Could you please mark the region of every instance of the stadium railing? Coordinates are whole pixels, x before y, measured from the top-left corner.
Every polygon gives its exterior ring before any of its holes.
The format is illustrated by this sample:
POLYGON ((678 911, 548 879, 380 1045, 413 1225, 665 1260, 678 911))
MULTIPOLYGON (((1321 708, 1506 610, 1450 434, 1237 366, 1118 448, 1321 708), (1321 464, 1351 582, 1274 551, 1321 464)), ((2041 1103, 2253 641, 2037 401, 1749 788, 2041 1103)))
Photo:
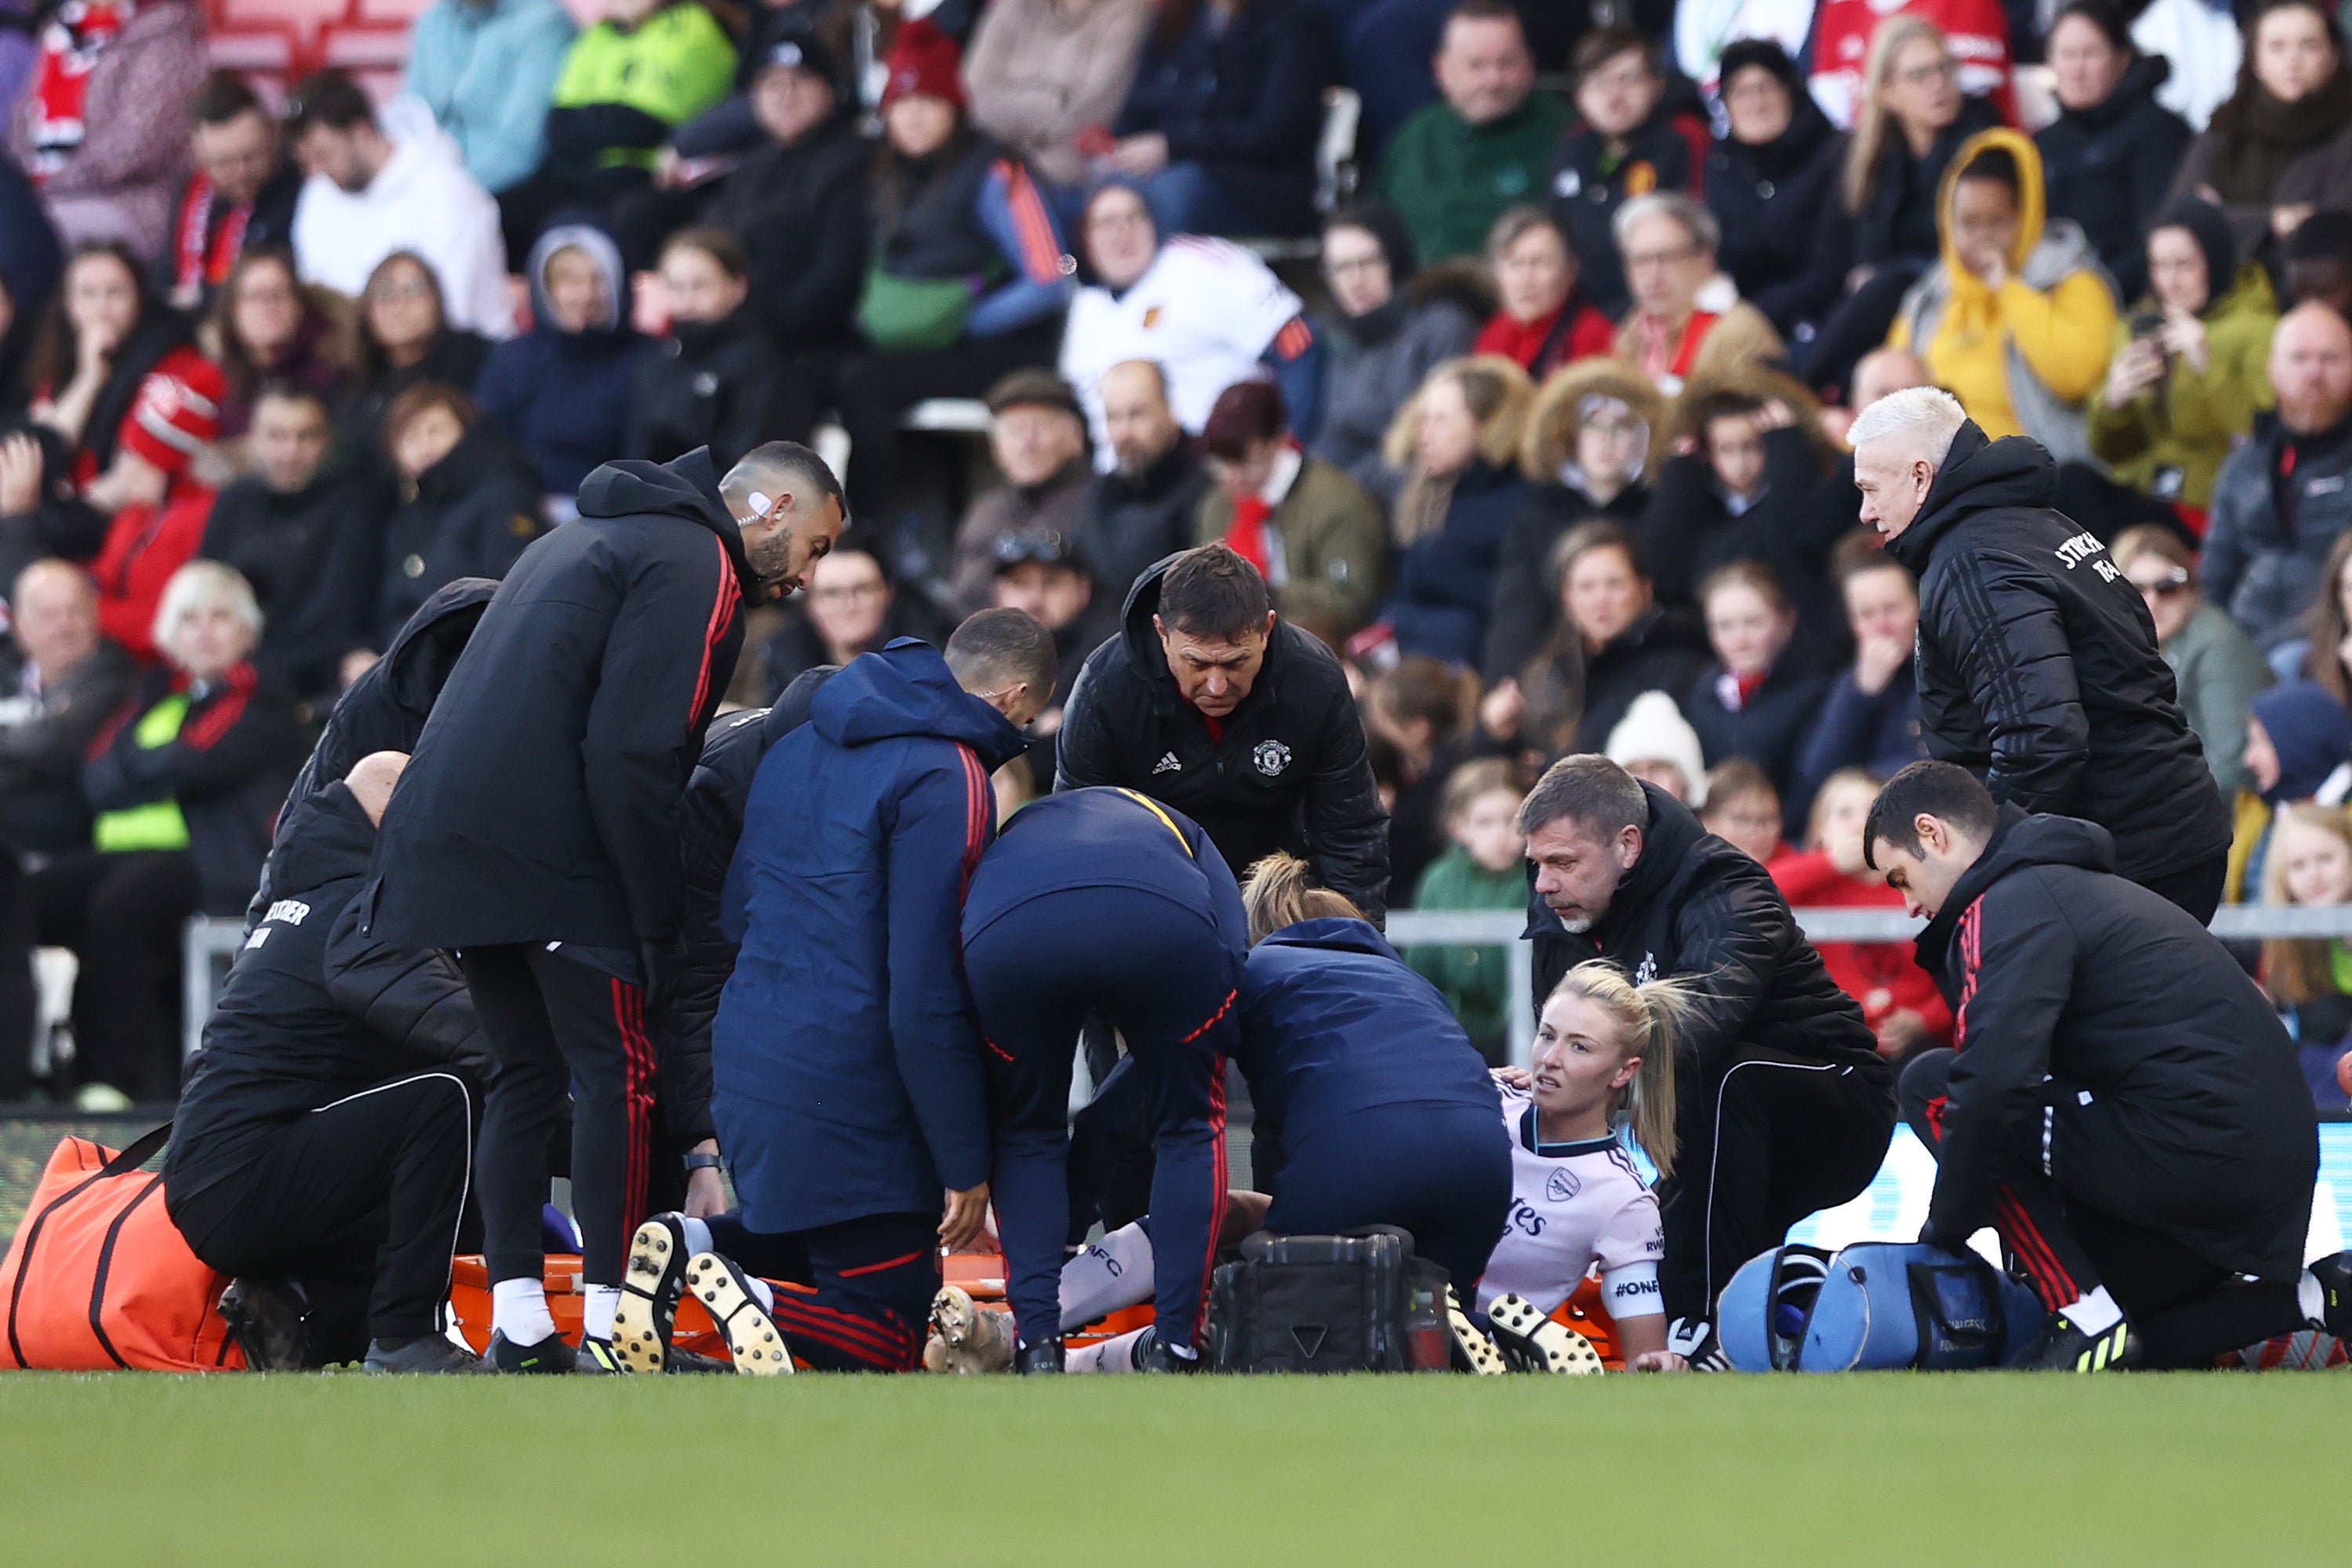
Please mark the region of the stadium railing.
MULTIPOLYGON (((1499 946, 1507 951, 1509 996, 1527 996, 1532 988, 1532 949, 1519 939, 1527 925, 1524 912, 1398 910, 1387 919, 1387 938, 1399 948, 1413 945, 1499 946)), ((235 917, 197 917, 185 929, 184 975, 184 1051, 192 1055, 197 1048, 220 984, 241 943, 242 920, 235 917)), ((2352 905, 2305 908, 2234 905, 2221 908, 2210 925, 2215 935, 2228 942, 2254 942, 2272 939, 2352 938, 2352 905)), ((1894 910, 1800 908, 1791 911, 1808 938, 1816 942, 1909 942, 1925 924, 1894 910)), ((1511 1060, 1525 1066, 1531 1058, 1534 1022, 1528 1009, 1512 1008, 1511 1060)))

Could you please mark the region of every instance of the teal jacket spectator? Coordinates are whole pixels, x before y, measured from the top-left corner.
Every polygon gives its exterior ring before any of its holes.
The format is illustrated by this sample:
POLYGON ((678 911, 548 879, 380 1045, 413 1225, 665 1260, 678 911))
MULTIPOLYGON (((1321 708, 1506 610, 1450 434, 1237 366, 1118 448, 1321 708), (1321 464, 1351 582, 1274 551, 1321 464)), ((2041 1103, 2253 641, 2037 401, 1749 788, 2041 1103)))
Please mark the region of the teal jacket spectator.
POLYGON ((404 89, 426 103, 439 126, 458 143, 466 169, 485 189, 497 194, 520 182, 537 170, 546 153, 544 124, 559 72, 575 34, 575 24, 557 0, 438 0, 415 24, 404 89))

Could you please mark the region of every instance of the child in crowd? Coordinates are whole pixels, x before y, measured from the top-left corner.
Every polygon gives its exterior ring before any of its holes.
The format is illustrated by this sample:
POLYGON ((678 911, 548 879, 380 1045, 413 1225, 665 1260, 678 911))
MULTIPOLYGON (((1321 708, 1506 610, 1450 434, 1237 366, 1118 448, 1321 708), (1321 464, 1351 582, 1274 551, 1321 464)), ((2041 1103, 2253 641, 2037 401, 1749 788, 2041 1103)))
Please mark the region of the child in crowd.
POLYGON ((1619 1136, 1619 1121, 1663 1178, 1675 1168, 1675 1053, 1679 1033, 1696 1005, 1695 994, 1681 982, 1662 979, 1635 985, 1615 964, 1595 959, 1571 969, 1544 1005, 1530 1068, 1498 1069, 1505 1121, 1512 1135, 1513 1199, 1509 1222, 1477 1286, 1477 1306, 1507 1343, 1567 1332, 1545 1321, 1598 1264, 1603 1298, 1631 1371, 1683 1370, 1687 1363, 1669 1351, 1656 1271, 1664 1251, 1659 1209, 1619 1136))
MULTIPOLYGON (((1440 809, 1444 828, 1453 844, 1421 874, 1412 906, 1420 910, 1519 910, 1528 900, 1523 840, 1515 821, 1524 791, 1507 761, 1483 757, 1457 767, 1446 783, 1440 809)), ((1502 1064, 1514 998, 1509 991, 1507 955, 1501 948, 1448 944, 1417 946, 1404 950, 1405 960, 1441 991, 1473 1044, 1492 1066, 1502 1064)))
MULTIPOLYGON (((1863 769, 1839 769, 1824 782, 1812 805, 1805 852, 1782 858, 1770 868, 1776 883, 1792 908, 1904 908, 1905 898, 1864 861, 1864 826, 1882 782, 1863 769)), ((1948 1043, 1953 1017, 1934 980, 1916 963, 1909 942, 1816 942, 1832 979, 1861 1005, 1883 1057, 1898 1063, 1921 1050, 1948 1043)))
POLYGON ((1697 736, 1709 766, 1736 755, 1749 758, 1762 768, 1786 801, 1796 753, 1820 711, 1827 683, 1790 653, 1798 618, 1779 576, 1760 563, 1741 560, 1716 570, 1700 584, 1698 595, 1715 659, 1692 680, 1680 707, 1697 736))
MULTIPOLYGON (((2348 1101, 2342 1079, 2347 1036, 2352 1035, 2352 945, 2341 939, 2272 939, 2263 944, 2261 977, 2296 1045, 2316 1105, 2342 1109, 2348 1101)), ((2263 879, 2263 902, 2272 906, 2322 907, 2352 903, 2352 818, 2343 807, 2305 803, 2283 806, 2273 828, 2263 879)))
POLYGON ((1780 794, 1762 769, 1747 758, 1732 757, 1706 773, 1703 809, 1699 813, 1702 826, 1769 868, 1783 856, 1783 811, 1780 794))
POLYGON ((749 260, 741 243, 722 228, 687 228, 671 237, 661 251, 659 268, 670 310, 670 333, 639 366, 624 449, 627 455, 657 462, 668 462, 698 447, 709 447, 714 468, 723 473, 778 426, 772 405, 775 372, 771 349, 750 302, 749 260))
POLYGON ((1705 806, 1705 767, 1700 740, 1670 695, 1661 690, 1650 690, 1635 698, 1622 719, 1608 733, 1604 754, 1643 782, 1654 784, 1678 801, 1697 809, 1705 806))

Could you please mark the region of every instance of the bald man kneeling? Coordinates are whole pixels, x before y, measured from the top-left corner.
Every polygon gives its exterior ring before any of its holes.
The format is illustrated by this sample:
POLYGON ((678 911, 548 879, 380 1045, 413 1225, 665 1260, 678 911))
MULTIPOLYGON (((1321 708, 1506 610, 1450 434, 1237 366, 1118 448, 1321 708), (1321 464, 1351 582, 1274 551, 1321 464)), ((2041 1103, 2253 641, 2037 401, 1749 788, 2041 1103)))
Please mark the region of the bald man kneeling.
POLYGON ((469 1179, 478 1088, 488 1066, 464 979, 440 953, 387 947, 362 934, 353 900, 367 879, 378 826, 407 757, 384 751, 361 759, 344 779, 297 803, 279 843, 280 880, 224 985, 181 1100, 164 1167, 166 1208, 200 1259, 235 1278, 220 1306, 254 1370, 288 1370, 362 1359, 368 1372, 478 1372, 482 1363, 442 1335, 455 1237, 469 1179))

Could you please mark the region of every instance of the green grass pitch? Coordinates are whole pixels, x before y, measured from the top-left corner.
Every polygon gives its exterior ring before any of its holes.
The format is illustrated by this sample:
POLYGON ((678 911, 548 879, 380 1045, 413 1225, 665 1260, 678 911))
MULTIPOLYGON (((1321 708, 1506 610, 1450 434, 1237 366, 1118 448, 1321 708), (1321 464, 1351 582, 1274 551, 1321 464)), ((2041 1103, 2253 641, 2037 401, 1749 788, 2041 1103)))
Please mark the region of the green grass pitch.
POLYGON ((202 1565, 682 1564, 795 1568, 826 1564, 1348 1565, 1823 1564, 2317 1564, 2352 1562, 2343 1479, 2352 1443, 2352 1381, 2342 1373, 2080 1378, 2007 1375, 1648 1378, 1016 1379, 858 1378, 596 1380, 13 1374, 0 1381, 0 1562, 160 1568, 202 1565))

